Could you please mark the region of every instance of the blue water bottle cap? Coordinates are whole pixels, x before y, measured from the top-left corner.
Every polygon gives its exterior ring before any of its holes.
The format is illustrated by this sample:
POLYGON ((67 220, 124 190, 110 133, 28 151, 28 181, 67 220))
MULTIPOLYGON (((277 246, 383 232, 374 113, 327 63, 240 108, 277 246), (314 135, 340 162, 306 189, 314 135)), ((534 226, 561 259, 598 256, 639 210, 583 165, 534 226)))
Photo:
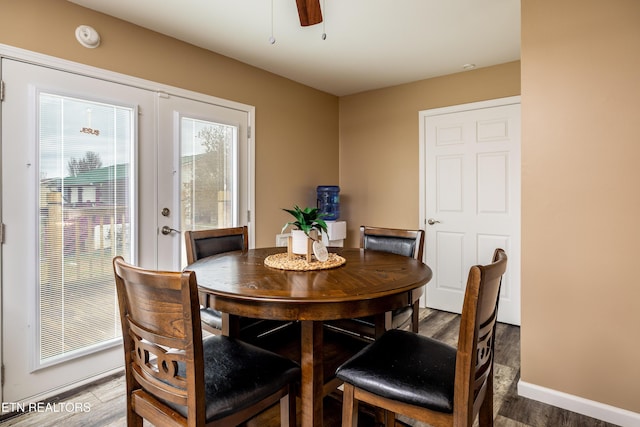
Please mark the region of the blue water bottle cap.
POLYGON ((337 192, 341 191, 339 186, 329 185, 326 186, 318 186, 317 189, 318 192, 337 192))

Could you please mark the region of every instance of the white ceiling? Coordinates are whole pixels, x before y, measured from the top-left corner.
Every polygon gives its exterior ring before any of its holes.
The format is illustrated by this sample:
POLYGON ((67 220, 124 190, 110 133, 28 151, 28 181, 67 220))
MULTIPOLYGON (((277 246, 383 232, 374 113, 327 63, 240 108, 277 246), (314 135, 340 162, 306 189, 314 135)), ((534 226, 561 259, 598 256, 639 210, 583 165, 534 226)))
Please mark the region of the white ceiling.
MULTIPOLYGON (((323 11, 324 23, 306 27, 300 25, 295 0, 69 0, 74 3, 130 22, 238 60, 332 94, 341 96, 463 71, 464 64, 475 64, 478 68, 518 60, 520 56, 520 0, 320 0, 323 11), (275 44, 268 42, 273 33, 275 44)), ((108 34, 101 34, 104 41, 108 40, 108 34)))

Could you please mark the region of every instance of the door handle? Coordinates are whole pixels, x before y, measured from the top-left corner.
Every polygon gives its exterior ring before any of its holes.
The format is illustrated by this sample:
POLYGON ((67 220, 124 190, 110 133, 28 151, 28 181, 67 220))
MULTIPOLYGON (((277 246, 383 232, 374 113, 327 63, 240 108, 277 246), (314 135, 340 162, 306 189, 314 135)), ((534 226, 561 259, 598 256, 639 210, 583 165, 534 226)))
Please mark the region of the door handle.
POLYGON ((434 225, 438 223, 439 223, 441 222, 432 218, 429 218, 427 221, 428 224, 430 225, 434 225))
POLYGON ((171 233, 172 232, 181 233, 180 231, 172 228, 168 226, 164 226, 161 228, 161 232, 163 235, 167 235, 171 233))

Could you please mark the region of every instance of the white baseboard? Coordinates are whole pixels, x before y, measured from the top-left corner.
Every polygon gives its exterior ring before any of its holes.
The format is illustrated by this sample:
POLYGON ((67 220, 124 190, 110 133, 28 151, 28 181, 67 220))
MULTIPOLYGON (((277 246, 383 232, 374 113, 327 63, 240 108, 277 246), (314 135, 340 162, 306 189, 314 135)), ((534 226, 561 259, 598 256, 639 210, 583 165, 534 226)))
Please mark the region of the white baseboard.
POLYGON ((528 383, 521 380, 518 383, 518 394, 523 397, 538 401, 567 410, 578 413, 597 419, 624 427, 636 427, 640 426, 640 414, 598 402, 586 399, 555 390, 528 383))

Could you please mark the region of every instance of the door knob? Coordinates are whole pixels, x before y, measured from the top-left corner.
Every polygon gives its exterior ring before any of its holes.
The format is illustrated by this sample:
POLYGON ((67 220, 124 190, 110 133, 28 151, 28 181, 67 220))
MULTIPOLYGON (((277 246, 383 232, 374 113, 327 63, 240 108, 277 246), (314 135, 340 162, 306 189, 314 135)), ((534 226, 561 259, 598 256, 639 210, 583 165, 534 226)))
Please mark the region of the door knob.
POLYGON ((441 222, 432 218, 431 218, 430 219, 429 218, 427 222, 429 225, 433 225, 439 223, 441 222))
POLYGON ((167 235, 171 233, 172 232, 180 233, 180 231, 172 228, 168 226, 163 226, 161 230, 161 232, 163 235, 167 235))

